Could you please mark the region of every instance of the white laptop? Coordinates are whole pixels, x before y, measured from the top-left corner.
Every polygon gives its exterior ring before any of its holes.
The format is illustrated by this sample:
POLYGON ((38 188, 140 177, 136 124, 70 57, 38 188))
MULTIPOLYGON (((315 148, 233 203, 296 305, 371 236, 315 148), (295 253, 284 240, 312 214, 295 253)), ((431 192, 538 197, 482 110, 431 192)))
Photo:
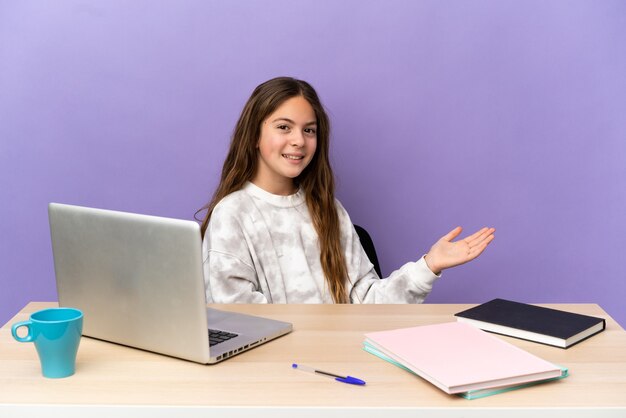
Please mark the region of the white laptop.
POLYGON ((58 295, 60 306, 76 307, 84 312, 83 335, 205 364, 218 362, 290 332, 293 324, 264 318, 207 308, 203 275, 200 228, 196 222, 60 204, 49 203, 49 217, 58 295))

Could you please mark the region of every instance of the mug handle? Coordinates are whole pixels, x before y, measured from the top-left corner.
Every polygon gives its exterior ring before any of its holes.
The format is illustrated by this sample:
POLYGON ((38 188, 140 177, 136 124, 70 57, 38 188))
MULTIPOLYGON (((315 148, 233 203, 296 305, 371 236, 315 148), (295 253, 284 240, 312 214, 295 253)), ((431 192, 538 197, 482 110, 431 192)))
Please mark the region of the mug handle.
POLYGON ((19 322, 12 325, 11 332, 15 340, 19 341, 20 342, 32 342, 33 340, 33 334, 32 336, 30 325, 33 323, 30 321, 21 321, 23 322, 19 322), (17 334, 17 329, 21 327, 27 327, 28 330, 28 334, 24 337, 19 337, 17 334))

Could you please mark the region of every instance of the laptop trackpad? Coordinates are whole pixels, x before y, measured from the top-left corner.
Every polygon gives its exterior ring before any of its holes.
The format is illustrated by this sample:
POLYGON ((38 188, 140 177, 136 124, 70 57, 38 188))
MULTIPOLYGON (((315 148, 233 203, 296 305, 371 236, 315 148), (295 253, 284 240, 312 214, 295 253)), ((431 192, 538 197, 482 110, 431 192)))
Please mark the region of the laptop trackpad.
POLYGON ((284 333, 287 329, 291 330, 291 324, 283 322, 255 316, 231 312, 226 312, 211 308, 207 308, 207 320, 208 328, 231 332, 239 335, 239 337, 254 339, 255 340, 263 337, 276 336, 284 333))

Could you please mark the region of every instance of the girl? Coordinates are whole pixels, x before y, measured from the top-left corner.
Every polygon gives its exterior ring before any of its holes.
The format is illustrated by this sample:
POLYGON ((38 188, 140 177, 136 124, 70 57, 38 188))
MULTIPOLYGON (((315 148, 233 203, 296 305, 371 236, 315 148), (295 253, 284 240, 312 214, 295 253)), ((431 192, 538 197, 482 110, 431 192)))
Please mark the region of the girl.
POLYGON ((229 151, 223 167, 220 183, 211 201, 204 208, 207 212, 202 223, 204 267, 207 301, 221 303, 422 303, 443 270, 469 261, 479 256, 494 237, 494 228, 484 228, 462 240, 452 242, 462 231, 457 227, 434 244, 428 253, 416 262, 407 263, 384 280, 379 278, 363 249, 346 210, 334 197, 334 177, 329 161, 329 120, 315 91, 307 82, 281 76, 257 86, 246 104, 235 128, 229 151))

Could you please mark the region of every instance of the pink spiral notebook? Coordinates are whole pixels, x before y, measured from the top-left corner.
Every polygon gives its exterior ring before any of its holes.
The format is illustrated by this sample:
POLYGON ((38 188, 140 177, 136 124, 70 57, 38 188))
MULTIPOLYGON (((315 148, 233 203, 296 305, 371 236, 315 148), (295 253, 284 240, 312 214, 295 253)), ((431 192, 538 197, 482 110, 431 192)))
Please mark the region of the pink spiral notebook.
POLYGON ((366 335, 365 343, 370 345, 449 394, 520 384, 561 377, 562 373, 561 368, 519 348, 497 337, 465 323, 451 322, 438 324, 370 333, 366 335))

